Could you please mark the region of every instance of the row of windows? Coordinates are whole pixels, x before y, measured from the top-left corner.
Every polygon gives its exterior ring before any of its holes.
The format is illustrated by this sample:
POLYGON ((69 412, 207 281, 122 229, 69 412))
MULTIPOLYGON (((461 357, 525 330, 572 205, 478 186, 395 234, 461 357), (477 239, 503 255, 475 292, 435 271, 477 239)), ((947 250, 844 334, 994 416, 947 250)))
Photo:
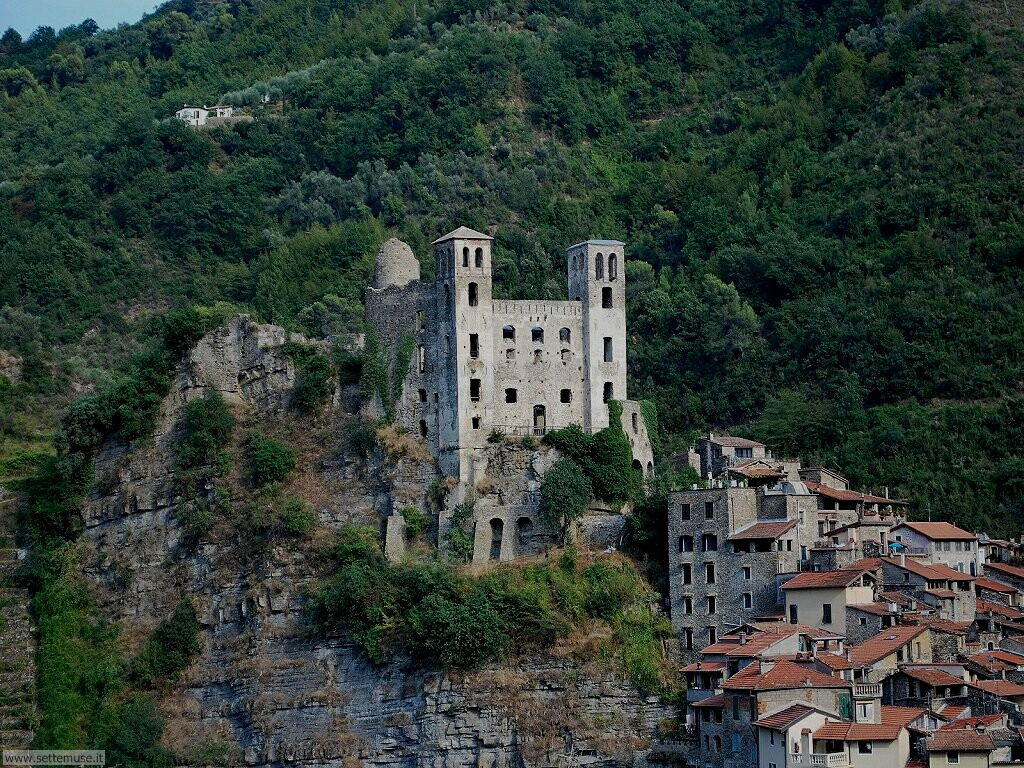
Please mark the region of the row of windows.
MULTIPOLYGON (((704 517, 706 520, 710 520, 714 519, 714 501, 704 501, 704 517)), ((681 521, 687 521, 691 519, 691 503, 682 503, 680 510, 680 517, 681 521)))
MULTIPOLYGON (((713 595, 708 595, 705 602, 706 614, 713 615, 717 613, 717 596, 713 595)), ((693 612, 693 600, 692 596, 684 596, 681 601, 681 612, 685 615, 691 615, 693 612)), ((749 592, 742 594, 743 609, 749 610, 753 608, 753 594, 749 592)))
MULTIPOLYGON (((505 388, 505 403, 518 403, 518 390, 514 388, 505 388)), ((559 399, 561 403, 572 403, 572 389, 561 389, 560 392, 559 399)))
MULTIPOLYGON (((470 282, 467 286, 467 301, 469 306, 474 307, 479 306, 479 285, 475 282, 470 282)), ((613 299, 612 290, 609 286, 602 288, 602 308, 608 309, 613 308, 613 299)), ((445 291, 445 310, 450 312, 450 289, 447 283, 444 287, 445 291)))
MULTIPOLYGON (((505 325, 502 329, 502 339, 508 341, 516 341, 516 330, 514 326, 510 325, 505 325)), ((540 327, 533 327, 531 330, 531 341, 534 343, 544 343, 544 329, 540 327)), ((559 331, 559 340, 563 343, 570 343, 571 339, 571 329, 563 327, 559 331)))
MULTIPOLYGON (((704 563, 705 575, 705 583, 714 585, 716 576, 715 571, 715 564, 711 562, 704 563)), ((688 563, 681 564, 682 585, 688 585, 692 583, 692 565, 688 563)), ((742 577, 744 581, 750 581, 752 578, 751 566, 742 566, 742 577)))

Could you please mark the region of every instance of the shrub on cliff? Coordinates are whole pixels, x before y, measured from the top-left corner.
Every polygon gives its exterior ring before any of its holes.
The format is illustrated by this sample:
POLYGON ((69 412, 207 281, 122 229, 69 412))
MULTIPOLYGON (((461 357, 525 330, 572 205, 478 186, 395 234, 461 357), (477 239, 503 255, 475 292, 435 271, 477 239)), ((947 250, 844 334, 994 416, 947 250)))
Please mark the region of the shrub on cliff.
POLYGON ((177 446, 178 463, 185 468, 215 465, 223 465, 226 460, 222 450, 230 443, 235 423, 235 419, 222 395, 214 388, 207 388, 202 397, 189 401, 185 407, 181 423, 182 437, 177 446))
POLYGON ((295 468, 297 459, 294 450, 277 440, 252 430, 246 437, 245 446, 248 465, 247 474, 253 484, 260 487, 273 483, 283 482, 289 473, 295 468))
POLYGON ((605 621, 613 628, 608 654, 619 658, 633 681, 648 691, 668 680, 663 673, 660 641, 672 632, 651 609, 653 594, 630 562, 619 557, 602 558, 582 568, 575 555, 564 554, 556 564, 502 565, 477 578, 461 573, 452 565, 431 561, 387 562, 380 550, 377 531, 369 527, 344 528, 336 551, 337 569, 315 593, 310 604, 317 624, 322 630, 346 629, 374 663, 385 663, 397 652, 405 652, 421 663, 447 669, 467 669, 504 658, 509 654, 549 647, 588 619, 605 621))
POLYGON ((292 400, 293 405, 302 413, 306 414, 315 413, 324 407, 333 394, 334 390, 334 374, 329 359, 324 354, 316 353, 309 357, 300 364, 295 383, 292 400))
POLYGON ((200 650, 199 635, 200 628, 193 605, 187 600, 179 603, 173 615, 159 624, 146 644, 131 664, 131 677, 141 685, 150 686, 160 683, 173 683, 191 663, 200 650))

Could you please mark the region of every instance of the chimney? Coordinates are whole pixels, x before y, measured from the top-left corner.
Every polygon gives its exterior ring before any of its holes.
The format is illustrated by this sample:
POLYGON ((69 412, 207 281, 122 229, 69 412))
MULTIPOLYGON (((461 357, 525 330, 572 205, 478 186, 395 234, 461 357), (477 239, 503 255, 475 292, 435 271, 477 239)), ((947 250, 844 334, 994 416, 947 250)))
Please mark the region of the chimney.
POLYGON ((845 651, 845 657, 848 662, 852 663, 852 655, 851 650, 848 646, 845 651))
POLYGON ((804 683, 805 687, 811 687, 811 680, 809 677, 805 677, 804 683))
POLYGON ((901 552, 900 561, 901 566, 905 566, 906 562, 906 556, 905 552, 901 552))
POLYGON ((739 641, 740 645, 745 645, 747 642, 747 634, 744 630, 739 633, 739 641))

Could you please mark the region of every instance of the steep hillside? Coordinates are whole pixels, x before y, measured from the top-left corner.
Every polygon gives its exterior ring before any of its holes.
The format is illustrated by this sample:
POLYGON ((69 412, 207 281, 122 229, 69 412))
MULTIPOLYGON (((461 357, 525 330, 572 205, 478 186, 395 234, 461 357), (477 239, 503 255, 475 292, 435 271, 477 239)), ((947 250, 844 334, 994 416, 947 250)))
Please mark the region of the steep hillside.
POLYGON ((560 295, 561 247, 592 234, 628 242, 634 394, 655 399, 675 448, 706 425, 745 428, 784 451, 840 465, 858 485, 891 487, 936 515, 1014 532, 1022 497, 1022 248, 1021 19, 1013 4, 946 2, 668 2, 347 3, 324 0, 179 0, 136 25, 101 33, 90 24, 0 41, 0 269, 0 348, 19 357, 20 375, 0 380, 6 472, 19 472, 18 452, 37 450, 57 408, 78 388, 108 385, 153 331, 153 316, 171 305, 229 303, 317 337, 359 326, 359 300, 377 243, 394 232, 425 254, 431 236, 463 223, 495 233, 498 289, 506 296, 560 295), (256 122, 201 132, 165 119, 182 103, 223 99, 250 106, 256 122))

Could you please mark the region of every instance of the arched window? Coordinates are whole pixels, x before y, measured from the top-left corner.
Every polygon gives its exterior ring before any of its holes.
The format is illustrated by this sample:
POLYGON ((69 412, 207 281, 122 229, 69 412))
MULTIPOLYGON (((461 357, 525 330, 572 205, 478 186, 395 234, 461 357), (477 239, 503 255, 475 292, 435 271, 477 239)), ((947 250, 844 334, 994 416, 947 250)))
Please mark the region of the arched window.
POLYGON ((608 280, 617 280, 617 258, 615 254, 610 254, 608 257, 608 280))
POLYGON ((635 412, 631 414, 631 423, 632 429, 634 433, 638 432, 638 416, 635 412))
POLYGON ((489 555, 489 560, 500 560, 501 548, 503 536, 503 521, 499 518, 495 518, 490 521, 491 539, 491 543, 489 555))
POLYGON ((653 463, 652 461, 648 461, 647 466, 647 474, 648 476, 652 476, 654 471, 653 463))
POLYGON ((642 474, 643 470, 642 467, 642 463, 637 459, 633 459, 632 463, 632 467, 637 473, 642 474))
POLYGON ((607 403, 613 399, 614 399, 614 390, 612 382, 605 382, 603 389, 603 402, 607 403))
POLYGON ((544 333, 543 328, 539 327, 533 327, 531 330, 531 338, 532 342, 537 343, 543 343, 544 339, 544 333))
POLYGON ((468 283, 468 304, 472 307, 478 306, 479 299, 478 298, 478 285, 474 282, 468 283))
POLYGON ((503 340, 515 341, 515 330, 514 326, 510 325, 505 325, 502 329, 502 336, 503 340))
POLYGON ((543 350, 539 349, 535 349, 533 355, 533 359, 535 363, 539 363, 543 361, 543 350))
POLYGON ((461 265, 465 268, 469 268, 469 253, 470 251, 468 247, 463 247, 462 257, 463 264, 461 265))
POLYGON ((604 275, 604 258, 602 253, 597 253, 595 260, 595 278, 599 279, 603 279, 604 275))
POLYGON ((484 266, 483 261, 483 249, 478 246, 475 250, 475 268, 481 268, 484 266))
POLYGON ((571 339, 571 332, 569 328, 561 328, 559 332, 559 338, 560 342, 565 343, 569 343, 571 339))

